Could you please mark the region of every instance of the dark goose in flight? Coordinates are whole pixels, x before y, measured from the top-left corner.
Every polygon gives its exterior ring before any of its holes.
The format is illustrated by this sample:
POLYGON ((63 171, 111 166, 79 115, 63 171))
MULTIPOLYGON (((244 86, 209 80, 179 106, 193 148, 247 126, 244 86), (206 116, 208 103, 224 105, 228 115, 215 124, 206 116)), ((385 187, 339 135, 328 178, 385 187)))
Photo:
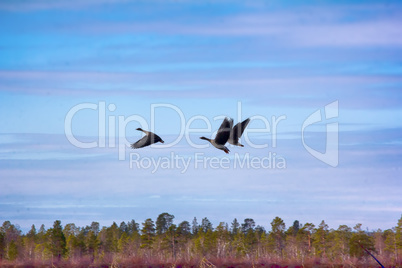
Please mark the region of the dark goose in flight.
POLYGON ((135 143, 131 144, 131 148, 136 149, 145 147, 158 142, 164 143, 164 142, 159 136, 152 132, 146 131, 140 128, 135 129, 144 132, 146 135, 135 143))
POLYGON ((213 146, 219 149, 224 151, 225 153, 229 153, 229 150, 225 145, 229 138, 231 129, 231 125, 234 121, 231 119, 225 118, 220 127, 216 135, 215 139, 209 139, 205 137, 200 137, 200 139, 206 140, 210 142, 213 146))
POLYGON ((240 122, 236 124, 233 128, 230 133, 230 136, 227 142, 233 145, 244 147, 245 146, 239 143, 239 139, 243 133, 248 124, 250 120, 249 118, 247 119, 240 123, 240 122))

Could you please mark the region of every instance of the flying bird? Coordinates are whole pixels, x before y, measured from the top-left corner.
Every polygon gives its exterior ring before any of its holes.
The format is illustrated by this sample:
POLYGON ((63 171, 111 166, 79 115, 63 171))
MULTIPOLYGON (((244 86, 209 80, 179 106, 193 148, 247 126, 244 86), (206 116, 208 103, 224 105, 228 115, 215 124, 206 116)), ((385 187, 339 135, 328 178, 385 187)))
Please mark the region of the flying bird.
POLYGON ((144 132, 146 135, 135 143, 131 144, 131 148, 134 149, 142 148, 158 142, 164 143, 164 142, 159 136, 152 132, 146 131, 140 128, 137 128, 136 130, 144 132))
MULTIPOLYGON (((230 136, 228 140, 228 143, 234 145, 243 147, 245 146, 239 143, 239 139, 243 133, 248 124, 250 120, 249 118, 247 119, 240 123, 240 122, 236 124, 233 128, 230 133, 230 136)), ((231 126, 232 128, 232 125, 231 126)))
POLYGON ((228 118, 225 118, 220 127, 215 137, 215 139, 211 139, 204 137, 200 137, 200 139, 206 140, 210 142, 212 145, 218 149, 222 150, 226 153, 229 153, 229 149, 225 146, 225 144, 228 140, 230 136, 231 128, 232 123, 233 125, 233 120, 228 118))

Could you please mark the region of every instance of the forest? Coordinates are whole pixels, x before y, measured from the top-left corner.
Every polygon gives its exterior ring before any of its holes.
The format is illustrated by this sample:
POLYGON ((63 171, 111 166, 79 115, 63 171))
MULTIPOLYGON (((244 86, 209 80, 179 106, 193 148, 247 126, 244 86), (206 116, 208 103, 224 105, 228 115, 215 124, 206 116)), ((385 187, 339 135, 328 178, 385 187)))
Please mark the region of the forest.
POLYGON ((320 267, 380 267, 370 253, 374 256, 386 267, 402 267, 402 215, 393 229, 370 231, 362 229, 362 224, 356 224, 353 228, 342 224, 336 229, 330 229, 324 220, 317 226, 311 223, 300 223, 297 219, 288 228, 280 217, 275 217, 270 223, 270 230, 266 230, 249 217, 240 223, 236 218, 230 224, 221 222, 215 228, 207 217, 200 221, 195 218, 191 222, 183 221, 174 225, 174 215, 162 212, 155 221, 150 218, 140 224, 133 220, 101 227, 98 222, 92 222, 90 226, 80 227, 70 222, 63 227, 61 221, 56 220, 51 228, 46 229, 43 223, 37 230, 35 225, 24 235, 18 226, 6 220, 0 228, 0 266, 5 267, 171 267, 320 267))

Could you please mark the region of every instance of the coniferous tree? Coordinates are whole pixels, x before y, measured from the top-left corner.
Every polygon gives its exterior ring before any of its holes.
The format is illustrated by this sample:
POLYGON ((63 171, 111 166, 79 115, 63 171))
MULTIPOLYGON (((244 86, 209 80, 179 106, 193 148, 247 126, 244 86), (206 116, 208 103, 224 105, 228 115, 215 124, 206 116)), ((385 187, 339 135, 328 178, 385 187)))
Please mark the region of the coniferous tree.
POLYGON ((313 244, 316 256, 322 257, 326 255, 327 246, 328 226, 323 219, 316 230, 315 231, 313 237, 314 241, 313 244))
POLYGON ((99 246, 100 242, 97 237, 94 231, 92 230, 90 230, 87 235, 86 238, 85 244, 89 255, 94 259, 97 253, 99 246))
POLYGON ((200 226, 199 226, 196 218, 195 216, 192 222, 192 234, 195 235, 197 234, 200 228, 200 226))
POLYGON ((238 232, 240 228, 240 224, 238 222, 236 218, 235 218, 231 224, 231 233, 234 235, 236 235, 238 232))
POLYGON ((246 255, 247 254, 246 249, 245 236, 243 232, 239 231, 234 235, 234 236, 231 244, 235 255, 237 257, 242 257, 246 255))
POLYGON ((385 242, 384 232, 380 229, 376 229, 378 230, 372 233, 374 245, 375 248, 377 253, 380 255, 382 255, 384 254, 385 242))
POLYGON ((121 234, 123 233, 127 233, 128 231, 128 226, 124 221, 120 223, 119 229, 121 234))
POLYGON ((257 242, 258 242, 256 233, 253 228, 244 228, 244 232, 243 230, 244 236, 244 246, 246 251, 249 252, 253 252, 256 246, 257 246, 257 242))
POLYGON ((349 242, 351 235, 351 231, 353 230, 349 227, 345 225, 340 225, 337 230, 332 231, 328 240, 331 241, 330 254, 332 258, 332 259, 344 262, 346 261, 349 255, 349 242))
MULTIPOLYGON (((37 233, 34 224, 26 235, 22 234, 18 226, 6 220, 0 228, 0 255, 5 263, 10 265, 17 264, 24 267, 24 261, 28 261, 46 266, 63 257, 67 267, 83 261, 83 266, 97 265, 103 263, 110 265, 126 265, 125 261, 133 257, 139 260, 147 260, 149 265, 154 265, 153 260, 162 259, 170 261, 175 260, 179 261, 203 258, 211 260, 236 259, 242 262, 269 260, 282 256, 283 261, 310 266, 313 259, 325 266, 340 266, 346 263, 354 266, 365 267, 372 265, 373 261, 365 249, 372 253, 386 266, 395 267, 399 266, 401 254, 397 237, 402 231, 402 220, 398 220, 397 224, 394 228, 383 231, 379 229, 371 232, 362 230, 361 224, 357 224, 353 229, 345 225, 340 225, 338 229, 330 229, 324 221, 316 228, 310 222, 303 225, 296 221, 285 231, 285 225, 282 219, 277 217, 271 221, 271 231, 267 234, 262 226, 254 227, 255 222, 248 218, 241 227, 232 222, 231 229, 226 222, 221 222, 214 230, 208 218, 202 219, 201 230, 195 235, 191 235, 191 226, 189 222, 183 221, 177 226, 172 223, 167 230, 157 234, 154 222, 148 218, 144 223, 140 234, 138 230, 138 224, 133 220, 119 226, 115 223, 108 227, 103 227, 99 234, 95 236, 96 226, 76 227, 74 223, 69 223, 63 228, 60 221, 55 221, 54 226, 46 231, 43 224, 37 233), (233 232, 233 225, 248 232, 233 232), (63 248, 63 235, 65 239, 65 252, 63 248)), ((195 219, 193 226, 198 226, 195 219)))
POLYGON ((184 221, 180 223, 177 228, 177 235, 178 247, 182 248, 183 249, 187 248, 188 250, 188 246, 187 244, 188 242, 191 238, 191 227, 189 222, 188 221, 184 221))
POLYGON ((65 237, 68 237, 70 235, 78 236, 77 235, 79 234, 80 230, 80 228, 79 228, 73 223, 68 223, 70 224, 66 224, 63 230, 63 235, 64 233, 65 237))
POLYGON ((151 218, 147 218, 143 224, 142 222, 143 227, 141 231, 141 248, 151 249, 154 241, 155 231, 155 225, 151 218))
POLYGON ((390 258, 396 261, 398 261, 398 251, 396 238, 395 233, 395 228, 391 229, 389 229, 384 231, 384 235, 385 241, 384 240, 385 246, 384 251, 387 253, 390 258))
POLYGON ((188 221, 184 221, 179 224, 177 229, 179 234, 182 235, 187 236, 191 234, 191 230, 190 223, 188 221))
POLYGON ((244 221, 244 222, 241 226, 242 232, 245 234, 247 234, 249 230, 252 230, 253 231, 255 226, 255 222, 254 220, 250 218, 246 218, 244 221))
POLYGON ((128 232, 123 232, 118 241, 118 252, 125 255, 129 255, 130 253, 130 246, 129 248, 130 242, 130 238, 127 233, 128 232))
POLYGON ((16 242, 12 240, 9 244, 8 249, 7 256, 8 260, 13 261, 17 258, 18 254, 18 248, 16 242))
POLYGON ((213 227, 211 222, 209 221, 207 217, 205 217, 204 219, 203 217, 201 224, 200 229, 203 233, 207 233, 209 229, 210 230, 213 231, 213 227))
POLYGON ((164 247, 170 251, 171 253, 171 255, 175 260, 176 256, 176 252, 178 240, 177 241, 178 235, 177 228, 175 224, 171 224, 168 229, 165 233, 165 235, 163 239, 164 247))
POLYGON ((300 224, 298 220, 296 220, 293 222, 292 235, 295 236, 296 236, 300 228, 300 224))
POLYGON ((38 243, 40 244, 44 243, 46 238, 45 235, 46 237, 46 231, 45 226, 46 225, 42 224, 39 229, 38 233, 37 234, 38 243))
POLYGON ((362 224, 359 223, 353 228, 355 231, 352 235, 349 241, 350 255, 350 256, 360 258, 367 255, 367 254, 364 249, 373 252, 375 251, 374 244, 372 238, 364 232, 361 228, 362 224))
POLYGON ((230 241, 230 233, 227 226, 224 222, 220 222, 220 223, 216 228, 215 233, 216 231, 216 237, 217 257, 224 257, 229 247, 230 241))
POLYGON ((174 216, 169 214, 170 213, 163 213, 159 215, 156 221, 156 231, 158 235, 165 233, 173 223, 174 216))
POLYGON ((121 231, 115 222, 113 222, 113 223, 106 231, 106 238, 109 252, 118 252, 118 241, 120 237, 121 233, 121 231))
POLYGON ((42 224, 39 229, 38 233, 37 234, 37 241, 34 252, 35 254, 35 258, 37 258, 43 260, 47 258, 51 258, 52 254, 48 248, 47 241, 47 236, 45 226, 46 225, 42 224))
POLYGON ((37 240, 37 234, 36 230, 35 225, 32 225, 30 230, 27 234, 25 238, 25 242, 24 242, 26 250, 27 257, 30 259, 33 259, 34 257, 34 253, 35 247, 37 240))
POLYGON ((271 240, 274 244, 274 250, 281 258, 283 257, 284 239, 285 224, 281 218, 277 217, 275 217, 273 221, 271 223, 271 231, 269 234, 271 240))
POLYGON ((18 226, 16 226, 9 221, 5 221, 1 227, 0 228, 0 233, 2 233, 1 238, 3 246, 3 251, 2 249, 5 258, 10 260, 14 260, 16 258, 14 258, 18 253, 18 249, 16 244, 21 238, 21 231, 18 226))
POLYGON ((4 258, 5 256, 5 248, 6 250, 5 243, 5 235, 1 228, 0 229, 0 260, 4 258))
POLYGON ((305 239, 302 240, 306 241, 307 247, 307 252, 311 252, 312 248, 312 236, 315 226, 315 225, 311 223, 307 223, 305 224, 304 224, 301 230, 303 231, 301 232, 302 236, 304 236, 305 239))
POLYGON ((139 224, 134 221, 136 220, 130 220, 132 221, 128 222, 127 227, 127 231, 129 236, 131 236, 135 233, 138 233, 139 231, 139 224))
POLYGON ((396 252, 396 258, 398 263, 402 258, 402 215, 401 217, 398 221, 397 225, 395 228, 395 234, 396 252))
POLYGON ((66 251, 66 239, 64 235, 60 220, 56 220, 53 225, 53 228, 51 228, 46 232, 48 232, 49 242, 49 248, 54 257, 57 257, 59 260, 65 255, 66 251))
MULTIPOLYGON (((99 248, 102 253, 113 253, 118 252, 118 241, 120 237, 120 231, 116 223, 114 221, 113 224, 109 227, 103 227, 99 233, 98 237, 99 239, 100 244, 99 248)), ((90 229, 86 235, 87 237, 90 229)))
POLYGON ((31 227, 30 231, 27 233, 27 237, 32 238, 36 238, 37 233, 36 230, 34 223, 31 227))
POLYGON ((90 226, 90 230, 92 231, 95 236, 97 236, 99 234, 100 228, 99 222, 92 222, 90 226))
MULTIPOLYGON (((285 246, 284 250, 286 253, 286 257, 289 258, 297 258, 300 252, 298 248, 297 237, 297 233, 295 233, 295 225, 293 222, 293 225, 288 228, 285 232, 285 246)), ((296 229, 298 227, 297 225, 296 229)))

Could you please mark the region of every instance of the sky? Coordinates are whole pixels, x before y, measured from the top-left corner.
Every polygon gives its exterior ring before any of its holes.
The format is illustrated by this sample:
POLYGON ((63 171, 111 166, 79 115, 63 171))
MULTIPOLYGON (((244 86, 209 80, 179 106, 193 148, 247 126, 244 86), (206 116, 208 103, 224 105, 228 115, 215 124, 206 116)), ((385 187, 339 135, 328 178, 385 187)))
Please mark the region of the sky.
POLYGON ((9 220, 26 232, 31 225, 51 227, 55 220, 85 226, 96 220, 103 226, 133 219, 140 223, 166 212, 174 215, 176 224, 206 217, 216 226, 221 222, 242 221, 249 217, 269 231, 271 221, 277 216, 283 219, 288 227, 296 220, 317 225, 323 220, 336 230, 342 223, 352 227, 359 223, 369 230, 393 228, 402 214, 402 52, 402 3, 394 1, 274 1, 112 0, 53 1, 49 0, 19 1, 0 1, 0 221, 9 220), (252 118, 241 140, 245 147, 229 146, 230 153, 226 154, 198 137, 213 138, 224 117, 232 117, 235 123, 252 118), (135 150, 128 146, 142 137, 138 127, 156 132, 166 142, 135 150))

